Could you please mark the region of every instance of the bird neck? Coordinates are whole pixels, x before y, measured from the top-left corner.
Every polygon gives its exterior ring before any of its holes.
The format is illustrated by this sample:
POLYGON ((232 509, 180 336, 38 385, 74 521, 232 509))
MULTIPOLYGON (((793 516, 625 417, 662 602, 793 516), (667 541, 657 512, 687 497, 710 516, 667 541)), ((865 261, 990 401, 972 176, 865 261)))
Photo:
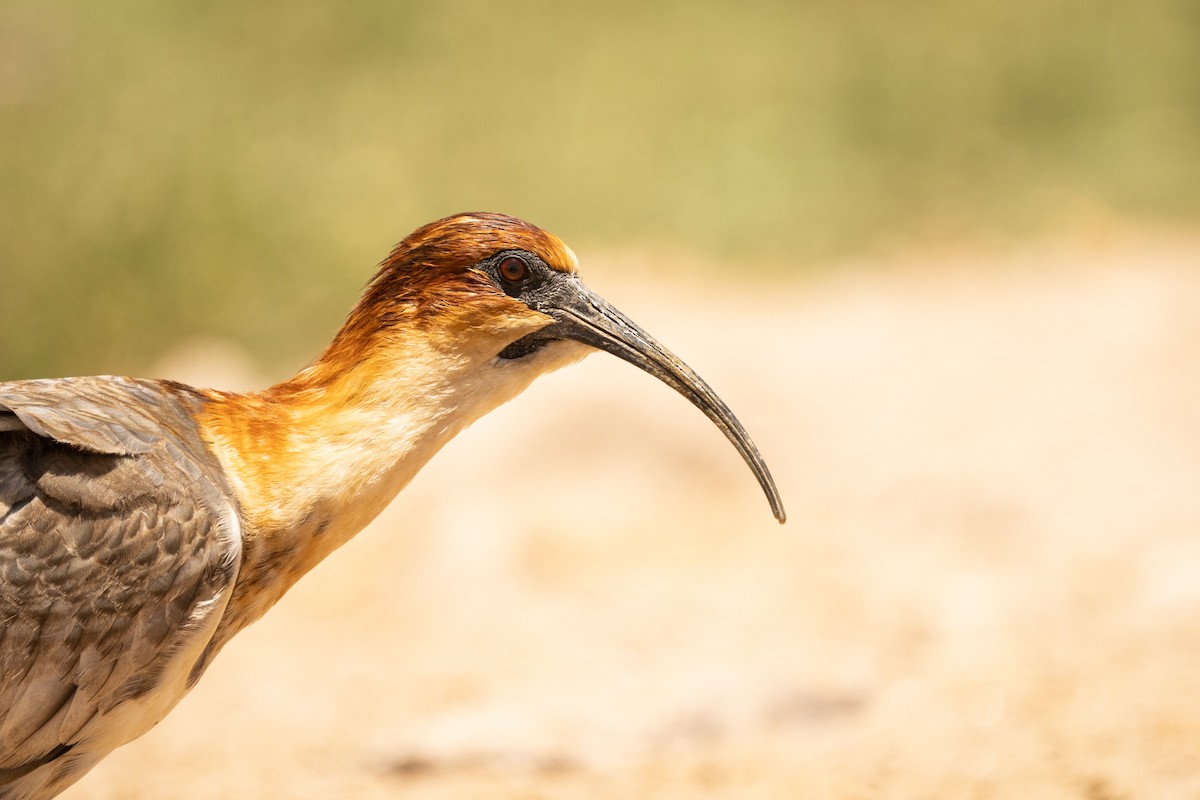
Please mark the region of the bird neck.
POLYGON ((328 351, 321 361, 285 383, 255 394, 209 393, 200 429, 229 476, 240 506, 243 529, 243 558, 238 585, 228 613, 231 617, 229 636, 265 612, 296 580, 369 523, 447 441, 481 415, 521 392, 537 373, 495 366, 495 349, 472 352, 439 346, 438 341, 412 336, 405 346, 362 351, 331 365, 328 351))

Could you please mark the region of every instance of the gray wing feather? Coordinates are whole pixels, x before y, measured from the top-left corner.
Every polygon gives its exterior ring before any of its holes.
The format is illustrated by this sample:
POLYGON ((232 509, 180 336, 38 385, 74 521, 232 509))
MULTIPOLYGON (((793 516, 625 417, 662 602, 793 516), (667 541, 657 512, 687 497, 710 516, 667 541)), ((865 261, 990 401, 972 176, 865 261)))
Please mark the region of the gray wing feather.
POLYGON ((200 401, 172 384, 124 379, 86 378, 0 384, 0 797, 7 778, 16 779, 75 745, 93 720, 153 690, 173 655, 194 639, 206 609, 232 586, 241 545, 232 495, 218 466, 199 439, 191 414, 200 401))
POLYGON ((164 389, 170 385, 159 382, 107 376, 24 381, 0 385, 0 430, 17 428, 17 423, 42 437, 74 445, 98 453, 133 455, 148 452, 164 434, 164 424, 178 416, 179 409, 163 408, 164 389))

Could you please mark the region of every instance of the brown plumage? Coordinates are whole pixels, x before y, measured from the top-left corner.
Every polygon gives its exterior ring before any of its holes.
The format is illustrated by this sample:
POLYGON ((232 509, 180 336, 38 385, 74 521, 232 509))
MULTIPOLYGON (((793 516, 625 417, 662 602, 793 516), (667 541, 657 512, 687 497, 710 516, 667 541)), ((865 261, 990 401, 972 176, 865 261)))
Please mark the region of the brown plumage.
POLYGON ((724 431, 754 471, 780 521, 784 514, 770 474, 740 424, 703 381, 637 326, 581 284, 574 255, 557 237, 520 220, 496 214, 463 214, 423 226, 393 249, 325 353, 295 377, 259 393, 241 394, 195 389, 171 382, 101 377, 0 383, 0 800, 52 798, 116 747, 148 731, 191 688, 228 639, 268 610, 298 578, 365 526, 445 443, 466 425, 521 391, 537 376, 601 348, 633 363, 682 392, 724 431))

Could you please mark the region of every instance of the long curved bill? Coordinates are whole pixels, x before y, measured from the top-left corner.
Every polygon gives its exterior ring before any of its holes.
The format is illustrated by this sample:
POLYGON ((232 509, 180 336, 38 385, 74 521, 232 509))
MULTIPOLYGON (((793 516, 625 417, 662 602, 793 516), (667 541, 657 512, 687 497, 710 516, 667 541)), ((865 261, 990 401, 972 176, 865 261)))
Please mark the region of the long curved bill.
POLYGON ((702 411, 724 433, 751 469, 767 497, 774 516, 781 524, 787 520, 781 498, 768 468, 750 437, 733 413, 705 381, 687 365, 621 312, 573 277, 540 304, 540 310, 555 318, 556 322, 540 332, 548 337, 574 340, 610 353, 646 371, 676 390, 702 411))

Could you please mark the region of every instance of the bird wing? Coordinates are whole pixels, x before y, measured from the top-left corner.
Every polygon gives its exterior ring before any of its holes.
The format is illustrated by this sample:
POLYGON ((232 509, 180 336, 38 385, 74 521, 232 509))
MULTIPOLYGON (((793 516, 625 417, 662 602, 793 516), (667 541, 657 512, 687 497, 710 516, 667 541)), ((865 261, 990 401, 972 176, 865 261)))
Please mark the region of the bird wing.
POLYGON ((200 440, 191 413, 202 401, 177 384, 116 378, 79 378, 0 384, 0 788, 59 757, 99 730, 96 725, 126 703, 144 701, 168 675, 178 674, 179 658, 191 658, 181 696, 204 668, 196 637, 210 638, 236 578, 241 543, 237 508, 218 464, 200 440))

